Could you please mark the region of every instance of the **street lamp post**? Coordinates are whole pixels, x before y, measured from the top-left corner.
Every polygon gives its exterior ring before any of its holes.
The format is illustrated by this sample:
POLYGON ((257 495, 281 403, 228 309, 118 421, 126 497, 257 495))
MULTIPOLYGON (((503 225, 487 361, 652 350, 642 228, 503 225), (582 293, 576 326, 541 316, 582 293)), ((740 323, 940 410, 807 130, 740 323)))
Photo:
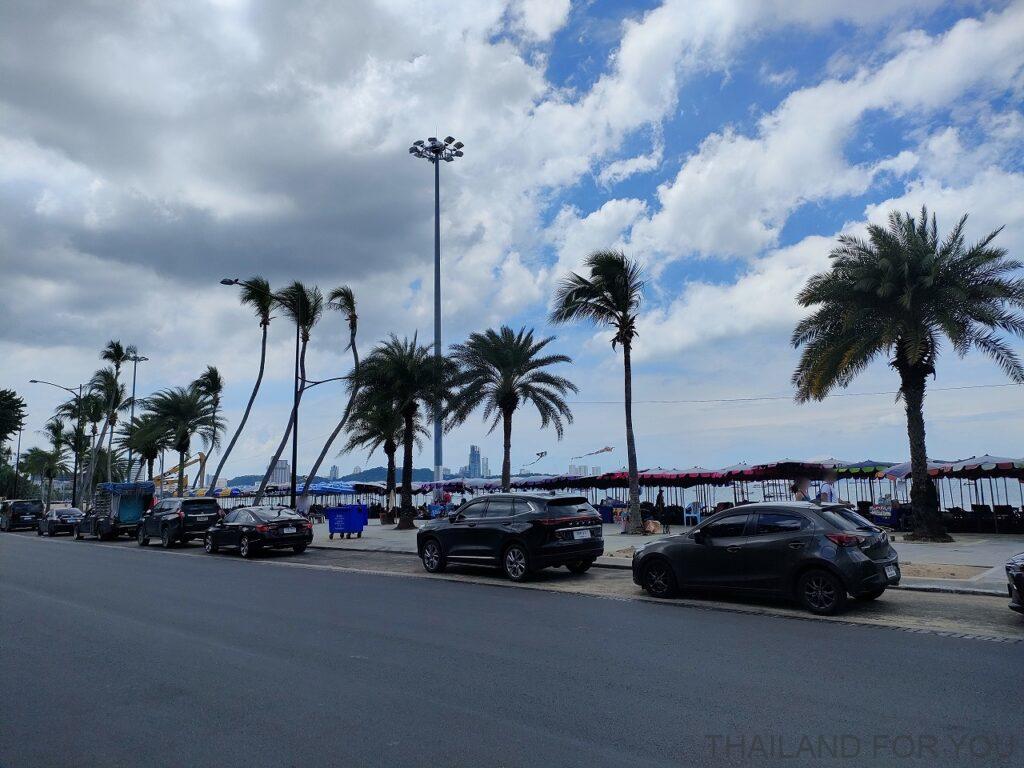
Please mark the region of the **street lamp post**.
POLYGON ((13 497, 18 498, 20 464, 20 449, 23 426, 19 426, 15 462, 14 491, 13 497))
MULTIPOLYGON (((442 142, 435 137, 415 141, 407 152, 415 157, 424 159, 433 164, 434 168, 435 213, 434 230, 434 344, 435 361, 437 365, 437 376, 441 373, 441 277, 440 236, 439 173, 440 161, 451 162, 463 155, 463 143, 448 135, 442 142)), ((436 483, 442 482, 443 452, 442 442, 443 428, 443 416, 439 401, 435 406, 434 423, 434 479, 436 483)))
MULTIPOLYGON (((29 383, 38 384, 44 384, 58 388, 70 393, 75 399, 77 418, 76 437, 83 432, 82 417, 82 406, 83 384, 78 385, 77 392, 73 389, 48 381, 32 379, 29 383)), ((79 454, 77 442, 72 446, 74 455, 73 466, 73 479, 71 507, 77 507, 77 496, 79 476, 79 454)))
POLYGON ((131 393, 130 413, 128 431, 129 442, 128 463, 128 470, 129 474, 128 481, 131 482, 131 475, 133 460, 133 444, 131 439, 134 427, 134 410, 136 394, 136 389, 137 367, 138 363, 148 361, 150 358, 136 354, 132 354, 129 358, 133 363, 132 394, 131 393))

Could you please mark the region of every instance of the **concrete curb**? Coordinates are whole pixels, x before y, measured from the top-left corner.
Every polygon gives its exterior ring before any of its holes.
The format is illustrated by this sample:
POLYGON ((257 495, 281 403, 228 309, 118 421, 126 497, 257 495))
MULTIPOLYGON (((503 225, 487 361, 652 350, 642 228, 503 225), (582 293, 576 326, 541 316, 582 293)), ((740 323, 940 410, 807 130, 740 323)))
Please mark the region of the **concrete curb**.
MULTIPOLYGON (((964 587, 952 585, 948 586, 931 583, 918 585, 914 584, 901 583, 899 586, 889 588, 910 591, 991 597, 1006 597, 1006 590, 964 587)), ((417 557, 417 553, 405 551, 382 548, 358 547, 346 547, 311 544, 309 548, 324 550, 335 550, 417 557)), ((618 560, 622 558, 614 558, 601 557, 594 563, 594 567, 615 570, 632 571, 631 563, 608 562, 612 560, 618 560)))

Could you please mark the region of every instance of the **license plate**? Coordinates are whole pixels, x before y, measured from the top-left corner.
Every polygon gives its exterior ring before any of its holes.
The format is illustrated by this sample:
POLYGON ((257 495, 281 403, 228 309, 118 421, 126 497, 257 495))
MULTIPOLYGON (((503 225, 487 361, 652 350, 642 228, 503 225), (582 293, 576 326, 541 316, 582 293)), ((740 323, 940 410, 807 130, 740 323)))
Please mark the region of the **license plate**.
POLYGON ((197 516, 195 519, 200 522, 204 522, 208 520, 210 516, 197 516))
POLYGON ((590 533, 589 529, 584 529, 580 530, 573 530, 573 539, 586 539, 590 538, 590 533))
POLYGON ((287 534, 291 534, 296 532, 296 529, 293 527, 287 527, 282 529, 282 533, 287 534))
POLYGON ((898 572, 898 568, 894 565, 889 565, 885 567, 885 571, 887 578, 892 579, 897 578, 898 572))

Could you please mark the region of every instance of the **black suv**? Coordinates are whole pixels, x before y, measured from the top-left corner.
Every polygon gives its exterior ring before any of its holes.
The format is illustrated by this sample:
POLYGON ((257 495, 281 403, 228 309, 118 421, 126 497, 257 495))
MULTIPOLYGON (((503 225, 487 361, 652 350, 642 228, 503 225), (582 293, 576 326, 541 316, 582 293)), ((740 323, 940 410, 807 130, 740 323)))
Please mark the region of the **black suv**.
POLYGON ((602 522, 600 516, 584 497, 573 495, 515 494, 496 494, 467 502, 448 516, 428 522, 417 533, 418 552, 428 573, 441 572, 450 561, 499 567, 514 581, 523 581, 534 570, 565 565, 574 573, 584 573, 603 552, 602 522))
POLYGON ((7 531, 13 531, 19 528, 35 528, 38 520, 43 517, 44 509, 42 501, 38 500, 7 500, 0 503, 0 530, 7 531))
POLYGON ((191 540, 203 539, 208 528, 220 519, 221 510, 215 498, 170 498, 162 500, 144 514, 139 523, 136 536, 139 546, 148 546, 151 537, 158 537, 163 547, 168 548, 177 543, 185 543, 191 540))
POLYGON ((636 548, 632 563, 633 580, 654 597, 670 597, 682 588, 717 589, 794 597, 810 612, 829 615, 843 610, 848 594, 867 601, 879 597, 889 585, 899 584, 900 576, 898 557, 886 533, 849 508, 837 505, 820 506, 809 502, 765 503, 744 505, 715 514, 688 533, 664 538, 636 548))

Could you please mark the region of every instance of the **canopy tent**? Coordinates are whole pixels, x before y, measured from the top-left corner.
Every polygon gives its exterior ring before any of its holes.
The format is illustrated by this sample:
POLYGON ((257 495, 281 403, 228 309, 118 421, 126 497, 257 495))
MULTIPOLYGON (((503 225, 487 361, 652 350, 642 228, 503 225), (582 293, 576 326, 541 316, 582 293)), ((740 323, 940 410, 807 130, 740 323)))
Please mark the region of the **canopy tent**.
MULTIPOLYGON (((903 480, 911 476, 912 467, 910 461, 897 464, 889 467, 880 473, 879 477, 892 480, 903 480)), ((927 468, 930 475, 937 475, 945 469, 950 466, 950 462, 940 461, 928 461, 927 468)))
POLYGON ((972 479, 1005 477, 1007 478, 1024 479, 1024 458, 1013 458, 987 455, 977 456, 951 463, 945 468, 931 474, 947 477, 966 478, 972 479))

